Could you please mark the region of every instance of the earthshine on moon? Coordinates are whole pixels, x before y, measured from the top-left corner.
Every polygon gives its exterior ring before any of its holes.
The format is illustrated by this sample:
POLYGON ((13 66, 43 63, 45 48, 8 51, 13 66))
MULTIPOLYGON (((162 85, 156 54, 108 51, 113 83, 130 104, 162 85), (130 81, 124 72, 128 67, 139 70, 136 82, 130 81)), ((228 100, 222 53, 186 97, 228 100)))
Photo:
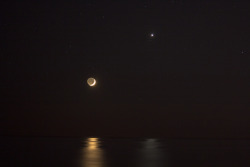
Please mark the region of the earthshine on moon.
POLYGON ((90 87, 91 85, 91 87, 96 85, 96 80, 93 78, 88 78, 87 82, 90 87))

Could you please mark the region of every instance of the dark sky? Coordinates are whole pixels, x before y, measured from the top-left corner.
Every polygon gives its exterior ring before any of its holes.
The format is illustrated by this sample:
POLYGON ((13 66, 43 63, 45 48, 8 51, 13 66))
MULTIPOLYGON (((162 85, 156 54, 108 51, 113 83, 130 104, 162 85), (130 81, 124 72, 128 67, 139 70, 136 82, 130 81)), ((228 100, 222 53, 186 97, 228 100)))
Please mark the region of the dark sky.
POLYGON ((57 3, 49 1, 6 1, 0 3, 0 50, 1 60, 0 64, 1 110, 0 121, 1 135, 56 136, 112 136, 116 137, 147 136, 177 138, 250 138, 250 76, 250 3, 242 0, 232 2, 220 1, 214 2, 202 0, 194 2, 182 0, 156 1, 151 0, 139 1, 97 1, 93 0, 63 1, 57 3), (95 87, 89 87, 86 82, 88 77, 95 77, 98 83, 95 87), (150 37, 150 33, 154 33, 154 38, 150 37))

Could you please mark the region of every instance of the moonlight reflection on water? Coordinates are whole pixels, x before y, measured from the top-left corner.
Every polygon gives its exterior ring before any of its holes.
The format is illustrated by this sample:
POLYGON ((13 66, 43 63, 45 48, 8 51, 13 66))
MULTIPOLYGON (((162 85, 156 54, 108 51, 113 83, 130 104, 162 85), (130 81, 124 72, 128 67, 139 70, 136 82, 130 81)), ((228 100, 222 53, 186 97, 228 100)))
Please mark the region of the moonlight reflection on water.
POLYGON ((104 167, 103 151, 100 147, 100 142, 98 138, 87 138, 84 142, 86 146, 83 149, 83 156, 82 167, 104 167))
MULTIPOLYGON (((162 153, 160 147, 159 149, 160 144, 157 139, 148 139, 140 141, 137 146, 133 145, 138 142, 131 140, 126 140, 124 139, 120 141, 124 144, 120 145, 117 145, 119 140, 104 141, 107 145, 111 145, 113 149, 110 150, 112 156, 112 160, 113 166, 117 166, 122 167, 128 165, 132 167, 134 166, 139 167, 162 167, 167 164, 164 162, 166 161, 163 157, 164 153, 162 153)), ((104 150, 101 146, 101 142, 99 138, 88 138, 84 140, 84 148, 82 149, 82 153, 81 167, 106 167, 111 164, 107 165, 107 158, 105 154, 104 150)))

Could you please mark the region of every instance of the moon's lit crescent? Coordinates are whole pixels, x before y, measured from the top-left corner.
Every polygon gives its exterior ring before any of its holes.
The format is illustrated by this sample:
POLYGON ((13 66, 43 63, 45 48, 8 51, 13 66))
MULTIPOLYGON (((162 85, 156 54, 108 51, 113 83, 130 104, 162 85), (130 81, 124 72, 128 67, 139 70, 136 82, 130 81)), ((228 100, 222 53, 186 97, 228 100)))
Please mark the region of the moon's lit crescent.
POLYGON ((92 83, 90 86, 94 86, 96 84, 96 80, 94 79, 93 85, 92 83))
POLYGON ((90 87, 91 85, 91 87, 96 85, 96 80, 93 78, 88 78, 87 82, 90 87))

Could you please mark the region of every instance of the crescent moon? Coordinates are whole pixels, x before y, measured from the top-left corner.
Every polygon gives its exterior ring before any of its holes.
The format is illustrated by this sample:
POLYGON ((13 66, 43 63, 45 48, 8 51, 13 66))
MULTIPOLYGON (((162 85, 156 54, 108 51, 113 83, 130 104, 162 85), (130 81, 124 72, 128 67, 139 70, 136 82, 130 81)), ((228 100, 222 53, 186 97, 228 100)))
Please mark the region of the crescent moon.
POLYGON ((95 78, 88 78, 87 80, 87 84, 92 87, 96 85, 97 82, 96 82, 95 78))
POLYGON ((96 84, 96 80, 94 79, 93 78, 94 82, 91 84, 90 85, 90 86, 94 86, 96 84))

